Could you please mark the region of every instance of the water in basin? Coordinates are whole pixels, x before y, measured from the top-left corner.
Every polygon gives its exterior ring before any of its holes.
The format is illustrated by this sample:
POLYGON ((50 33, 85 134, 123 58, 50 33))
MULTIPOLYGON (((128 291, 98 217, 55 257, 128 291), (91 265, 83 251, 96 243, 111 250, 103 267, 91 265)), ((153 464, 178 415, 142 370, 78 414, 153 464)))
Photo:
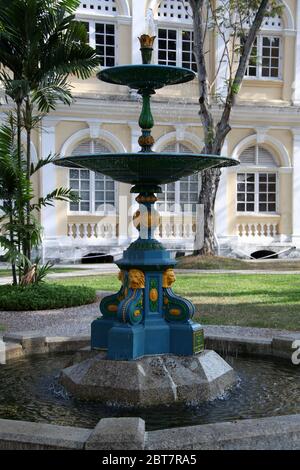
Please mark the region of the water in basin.
POLYGON ((176 407, 141 410, 129 410, 107 407, 100 404, 78 401, 67 395, 63 388, 58 383, 58 376, 61 369, 69 365, 73 355, 69 353, 34 357, 19 360, 0 367, 0 418, 9 419, 42 422, 80 427, 93 428, 102 417, 139 416, 145 419, 147 429, 151 430, 172 427, 203 424, 224 421, 300 413, 300 368, 281 360, 236 357, 225 357, 226 361, 230 363, 240 377, 236 388, 221 398, 198 407, 176 407))

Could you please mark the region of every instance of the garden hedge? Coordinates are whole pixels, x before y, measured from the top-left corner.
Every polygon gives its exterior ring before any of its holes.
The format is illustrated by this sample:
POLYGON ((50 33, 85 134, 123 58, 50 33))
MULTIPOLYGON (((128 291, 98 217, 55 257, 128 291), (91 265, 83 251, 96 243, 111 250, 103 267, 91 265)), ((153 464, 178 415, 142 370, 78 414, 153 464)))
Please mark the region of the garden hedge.
POLYGON ((66 286, 53 283, 49 284, 48 283, 25 287, 6 285, 0 286, 0 310, 9 311, 24 311, 43 310, 63 308, 85 305, 96 301, 96 296, 95 289, 84 286, 66 286))

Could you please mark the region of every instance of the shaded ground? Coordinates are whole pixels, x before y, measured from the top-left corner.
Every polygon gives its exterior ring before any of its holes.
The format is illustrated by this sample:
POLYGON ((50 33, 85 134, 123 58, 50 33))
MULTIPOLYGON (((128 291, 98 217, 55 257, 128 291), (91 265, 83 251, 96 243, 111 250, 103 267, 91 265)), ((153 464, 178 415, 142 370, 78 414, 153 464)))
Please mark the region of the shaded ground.
POLYGON ((300 270, 300 260, 287 259, 269 260, 244 260, 224 257, 210 256, 188 256, 179 258, 177 267, 181 269, 190 269, 213 270, 260 270, 283 271, 287 271, 300 270))

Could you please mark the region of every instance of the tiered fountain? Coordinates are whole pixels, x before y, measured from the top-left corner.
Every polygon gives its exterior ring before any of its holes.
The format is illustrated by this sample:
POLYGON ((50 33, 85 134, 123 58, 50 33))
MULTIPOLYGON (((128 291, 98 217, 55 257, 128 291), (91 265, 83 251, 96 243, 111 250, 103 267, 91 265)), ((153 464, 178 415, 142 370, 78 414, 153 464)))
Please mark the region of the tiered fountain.
POLYGON ((135 90, 143 97, 143 106, 139 121, 142 133, 139 139, 141 151, 137 153, 86 155, 63 158, 56 163, 61 166, 91 169, 111 177, 116 181, 132 184, 131 193, 137 193, 138 210, 134 216, 134 223, 139 232, 139 238, 131 244, 117 264, 120 269, 119 278, 122 285, 118 293, 104 298, 100 305, 101 317, 92 323, 91 344, 91 357, 64 370, 61 379, 66 388, 78 397, 126 405, 143 405, 169 404, 175 402, 196 403, 216 397, 235 382, 234 370, 214 351, 204 351, 203 327, 192 321, 195 309, 191 302, 175 294, 171 288, 176 279, 173 270, 175 263, 170 254, 153 236, 159 222, 159 215, 154 206, 157 199, 156 194, 161 192, 160 185, 176 181, 181 178, 209 168, 237 165, 235 160, 220 156, 197 154, 155 153, 151 150, 154 143, 151 133, 154 123, 150 105, 150 98, 156 90, 168 85, 177 85, 194 80, 195 74, 191 70, 170 66, 151 65, 154 37, 143 35, 140 39, 143 64, 108 68, 98 74, 99 80, 118 85, 126 85, 135 90))

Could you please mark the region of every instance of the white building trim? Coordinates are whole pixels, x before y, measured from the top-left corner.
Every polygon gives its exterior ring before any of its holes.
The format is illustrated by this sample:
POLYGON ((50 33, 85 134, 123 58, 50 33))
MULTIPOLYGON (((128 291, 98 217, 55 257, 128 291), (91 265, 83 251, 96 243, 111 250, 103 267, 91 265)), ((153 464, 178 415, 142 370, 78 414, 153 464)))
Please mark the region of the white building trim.
POLYGON ((294 81, 293 86, 293 104, 296 105, 300 105, 300 52, 299 54, 300 48, 300 3, 298 0, 297 4, 296 9, 297 7, 296 20, 297 24, 296 28, 295 49, 294 53, 295 61, 294 81))
POLYGON ((133 8, 132 11, 132 48, 131 46, 132 54, 132 64, 137 64, 141 63, 141 59, 140 44, 138 39, 142 34, 146 33, 146 25, 145 6, 145 2, 142 0, 133 0, 132 3, 133 8))
MULTIPOLYGON (((153 151, 160 151, 164 149, 168 144, 174 142, 179 141, 183 143, 191 144, 195 149, 197 151, 200 153, 204 145, 203 140, 194 134, 190 132, 184 130, 181 133, 177 130, 166 134, 159 138, 155 143, 153 147, 153 151)), ((180 125, 177 127, 180 128, 180 125)))
POLYGON ((116 0, 117 8, 117 15, 113 15, 108 13, 108 15, 105 14, 105 12, 98 12, 96 8, 92 10, 87 8, 87 9, 81 7, 80 5, 78 9, 77 8, 77 13, 82 14, 88 15, 92 13, 94 17, 95 16, 112 16, 110 17, 123 16, 130 17, 131 15, 130 9, 129 5, 128 0, 116 0))
POLYGON ((293 132, 293 153, 294 157, 293 174, 293 188, 292 195, 293 193, 292 210, 292 222, 293 220, 292 239, 293 243, 298 247, 300 247, 300 185, 300 133, 298 129, 294 129, 293 132))
MULTIPOLYGON (((291 10, 289 6, 286 1, 282 0, 279 2, 282 3, 284 7, 283 12, 284 28, 284 32, 290 31, 294 31, 295 29, 295 23, 293 15, 291 10)), ((295 2, 298 4, 297 7, 298 9, 299 7, 299 1, 295 2)))
MULTIPOLYGON (((220 180, 216 198, 215 207, 215 231, 217 239, 220 243, 228 236, 229 207, 227 199, 227 191, 228 179, 227 174, 228 168, 222 168, 220 180)), ((223 156, 228 156, 228 141, 226 140, 224 144, 221 152, 223 156)))
POLYGON ((95 138, 94 128, 88 128, 78 131, 69 137, 65 142, 62 147, 60 152, 60 156, 63 157, 70 155, 75 148, 82 141, 86 139, 94 139, 96 138, 108 143, 112 147, 115 152, 126 153, 127 151, 125 147, 122 143, 115 135, 108 131, 104 130, 99 127, 99 130, 95 138))
MULTIPOLYGON (((263 138, 260 132, 247 137, 238 143, 234 149, 232 154, 232 158, 239 160, 241 154, 244 150, 252 145, 262 144, 266 144, 272 148, 275 152, 275 157, 280 158, 279 166, 286 167, 291 167, 291 163, 289 155, 287 150, 285 146, 278 140, 272 136, 268 135, 264 135, 263 138)), ((238 167, 235 167, 236 168, 228 171, 238 171, 238 167)))
MULTIPOLYGON (((55 243, 57 236, 57 205, 42 207, 41 216, 41 224, 43 227, 43 236, 44 238, 43 249, 47 243, 47 240, 51 241, 55 243)), ((50 154, 55 155, 56 127, 53 121, 49 123, 46 119, 42 121, 41 142, 41 154, 44 158, 50 154)), ((52 192, 58 184, 56 184, 57 174, 57 167, 51 163, 42 168, 40 172, 41 184, 41 192, 43 197, 52 192)))

